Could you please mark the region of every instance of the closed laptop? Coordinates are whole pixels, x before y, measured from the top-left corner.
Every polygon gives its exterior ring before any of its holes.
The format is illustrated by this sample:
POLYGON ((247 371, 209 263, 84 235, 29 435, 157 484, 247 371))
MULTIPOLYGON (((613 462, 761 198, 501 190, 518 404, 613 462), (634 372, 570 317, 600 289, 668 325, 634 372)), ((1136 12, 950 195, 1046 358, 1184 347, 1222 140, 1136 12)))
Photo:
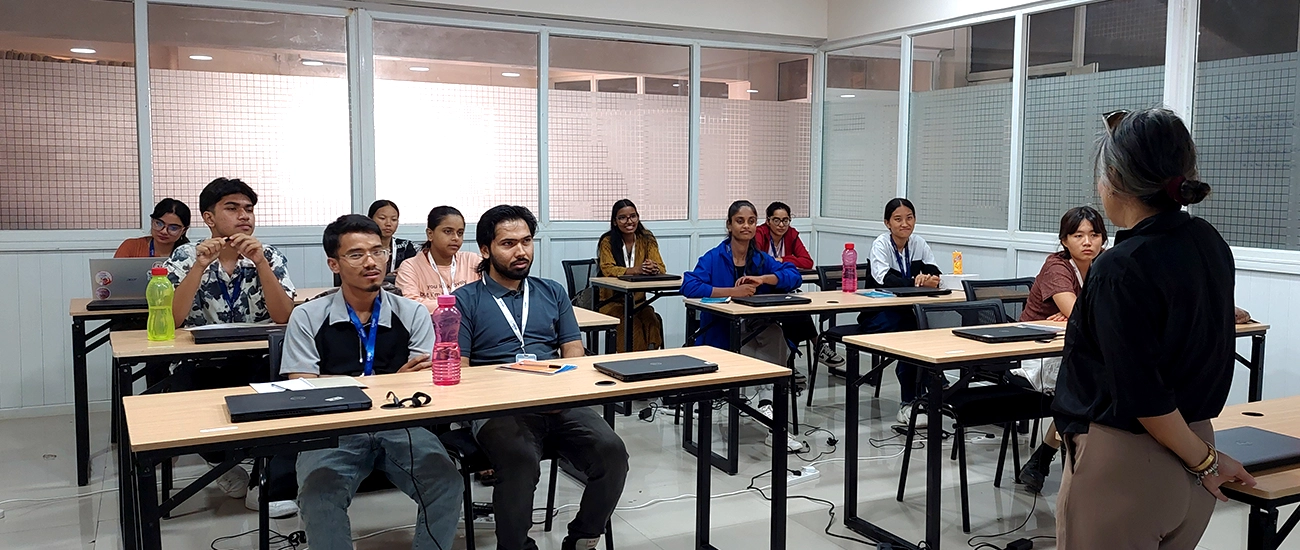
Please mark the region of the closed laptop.
POLYGON ((673 355, 660 357, 598 362, 593 365, 597 371, 621 381, 632 382, 715 372, 719 369, 717 364, 686 355, 673 355))
POLYGON ((894 287, 890 288, 879 288, 879 290, 891 293, 900 298, 909 297, 928 297, 948 295, 952 293, 952 289, 946 289, 923 287, 894 287))
POLYGON ((623 275, 617 278, 624 281, 631 282, 669 281, 674 281, 682 279, 680 275, 670 274, 639 274, 635 275, 623 275))
POLYGON ((1001 343, 1046 340, 1054 339, 1060 332, 1044 328, 1040 328, 1023 325, 1013 326, 981 326, 953 329, 953 335, 986 343, 1001 343))
POLYGON ((799 305, 812 303, 810 298, 791 294, 771 294, 769 295, 758 295, 746 297, 735 297, 731 299, 733 303, 754 307, 768 307, 788 305, 799 305))
POLYGON ((196 344, 209 344, 254 341, 265 341, 271 333, 284 332, 286 326, 282 324, 267 324, 234 323, 230 324, 210 325, 190 328, 189 330, 196 344))
POLYGON ((1291 465, 1300 464, 1300 439, 1254 427, 1245 426, 1215 431, 1215 447, 1240 462, 1247 471, 1252 473, 1291 465))
POLYGON ((371 399, 360 387, 338 387, 318 389, 235 395, 225 397, 232 423, 287 418, 371 409, 372 405, 371 399))

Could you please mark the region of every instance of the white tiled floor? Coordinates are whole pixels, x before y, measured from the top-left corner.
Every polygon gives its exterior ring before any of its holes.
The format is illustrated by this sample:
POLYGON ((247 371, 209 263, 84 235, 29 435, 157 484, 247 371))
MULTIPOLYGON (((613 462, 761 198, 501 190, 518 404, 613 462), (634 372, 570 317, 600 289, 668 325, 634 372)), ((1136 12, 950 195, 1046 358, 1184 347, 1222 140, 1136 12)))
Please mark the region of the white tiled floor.
MULTIPOLYGON (((632 454, 632 468, 621 506, 612 524, 619 550, 679 550, 693 547, 694 501, 690 498, 635 508, 652 500, 692 494, 695 480, 694 459, 680 450, 680 429, 663 415, 654 424, 620 416, 617 427, 632 454)), ((92 415, 94 469, 90 487, 75 488, 73 430, 71 416, 0 421, 0 499, 59 497, 115 489, 117 481, 107 442, 107 414, 92 415)), ((895 501, 902 443, 896 439, 874 449, 865 439, 888 437, 898 404, 892 377, 879 400, 864 396, 862 413, 872 419, 860 424, 865 460, 860 463, 860 515, 912 541, 921 539, 924 522, 924 452, 915 454, 904 502, 895 501)), ((43 549, 120 548, 116 494, 112 492, 46 503, 8 503, 0 523, 0 548, 43 549)), ((1000 490, 992 485, 999 446, 982 442, 968 445, 972 534, 994 534, 1017 528, 1033 510, 1023 531, 990 540, 1001 545, 1015 538, 1053 534, 1055 501, 1060 479, 1059 459, 1042 498, 1036 499, 1008 483, 1000 490)), ((256 527, 256 515, 211 486, 183 505, 173 519, 163 521, 164 547, 184 549, 209 548, 214 538, 245 532, 256 527)), ((714 499, 711 539, 718 548, 766 548, 770 505, 752 491, 714 499)), ((790 493, 828 500, 836 505, 833 534, 857 536, 842 527, 844 449, 828 447, 826 433, 799 436, 814 448, 807 458, 826 452, 819 462, 820 479, 794 487, 790 493)), ((354 532, 358 537, 414 523, 415 505, 397 491, 359 494, 350 510, 354 532)), ((789 504, 788 543, 793 550, 864 548, 861 544, 827 536, 828 506, 794 498, 789 504)), ((770 451, 763 443, 764 430, 742 419, 741 473, 735 477, 712 472, 714 495, 743 490, 753 476, 768 470, 770 451)), ((1209 550, 1244 549, 1246 506, 1221 503, 1200 548, 1209 550)), ((830 389, 821 381, 813 408, 800 407, 802 421, 844 437, 844 390, 838 378, 830 389)), ((956 463, 945 460, 944 547, 966 549, 969 536, 961 532, 956 463)), ((556 550, 580 494, 578 486, 562 475, 557 500, 562 505, 553 533, 533 532, 542 550, 556 550)), ((409 548, 412 529, 399 529, 356 542, 358 549, 409 548)), ((198 457, 182 457, 177 478, 196 478, 205 468, 198 457)), ((253 536, 217 543, 219 549, 254 548, 253 536)), ((272 522, 275 530, 286 534, 300 528, 298 518, 272 522)), ((488 530, 478 532, 479 548, 493 549, 493 534, 488 530)), ((491 491, 479 486, 475 500, 488 501, 491 491)), ((544 506, 544 488, 537 493, 537 508, 544 506)), ((1300 548, 1294 536, 1283 548, 1300 548)), ((1037 548, 1052 547, 1051 540, 1039 540, 1037 548)), ((762 477, 757 485, 768 486, 770 477, 762 477)), ((791 459, 792 467, 805 462, 791 459)))

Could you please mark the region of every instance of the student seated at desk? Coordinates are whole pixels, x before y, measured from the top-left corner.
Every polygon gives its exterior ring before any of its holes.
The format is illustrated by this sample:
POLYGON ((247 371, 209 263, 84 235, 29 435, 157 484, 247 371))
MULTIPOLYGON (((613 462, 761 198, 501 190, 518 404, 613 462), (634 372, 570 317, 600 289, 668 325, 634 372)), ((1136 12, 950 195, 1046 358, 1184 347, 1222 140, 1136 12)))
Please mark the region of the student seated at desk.
MULTIPOLYGON (((1101 214, 1092 207, 1082 206, 1068 210, 1061 219, 1058 236, 1063 251, 1048 256, 1034 282, 1019 321, 1023 322, 1044 321, 1067 321, 1072 312, 1094 259, 1102 252, 1107 241, 1107 230, 1101 214)), ((1049 426, 1043 441, 1019 472, 1018 479, 1033 493, 1041 492, 1060 444, 1053 422, 1049 426)), ((1054 394, 1061 359, 1055 357, 1038 360, 1023 361, 1020 369, 1013 370, 1012 374, 1021 377, 1015 381, 1044 393, 1054 394)))
MULTIPOLYGON (((395 279, 398 267, 408 259, 416 256, 420 253, 411 241, 393 237, 399 226, 400 213, 396 204, 392 201, 380 199, 373 202, 368 209, 368 217, 377 223, 383 233, 383 245, 390 250, 389 261, 383 266, 386 270, 385 282, 392 283, 395 279)), ((333 278, 334 286, 340 286, 341 282, 339 275, 335 274, 333 278)), ((390 291, 394 288, 389 286, 390 291)))
MULTIPOLYGON (((606 277, 619 277, 624 275, 657 274, 665 272, 666 266, 660 255, 657 242, 654 236, 641 222, 635 205, 628 199, 621 199, 614 204, 610 221, 610 230, 602 235, 598 243, 598 262, 600 275, 606 277)), ((651 306, 645 305, 632 317, 633 351, 664 348, 663 321, 651 306)), ((622 299, 616 299, 612 291, 600 289, 598 296, 599 309, 601 313, 622 319, 624 306, 622 299)), ((620 325, 617 330, 617 352, 625 352, 625 326, 620 325)), ((634 297, 634 303, 645 302, 645 293, 637 293, 634 297)))
MULTIPOLYGON (((204 187, 199 197, 203 219, 213 237, 196 244, 190 243, 177 247, 165 263, 169 278, 174 285, 173 312, 177 328, 222 323, 286 323, 293 308, 294 286, 287 272, 287 263, 283 254, 253 237, 257 194, 240 179, 217 178, 204 187)), ((267 370, 241 358, 220 363, 182 364, 172 386, 179 391, 241 386, 265 378, 267 370)), ((237 466, 217 480, 218 486, 232 498, 245 498, 246 507, 256 511, 260 495, 258 490, 248 491, 249 475, 237 466)), ((290 499, 270 503, 273 517, 283 517, 297 513, 297 507, 290 499)), ((224 460, 223 453, 201 453, 210 463, 224 460)), ((258 363, 265 364, 265 355, 255 358, 258 363)))
MULTIPOLYGON (((562 543, 562 550, 594 549, 621 496, 628 470, 628 455, 624 443, 601 416, 588 407, 569 409, 494 418, 474 424, 476 438, 494 467, 497 482, 492 491, 498 549, 505 550, 536 550, 536 543, 527 535, 533 524, 533 497, 540 475, 544 446, 567 460, 588 476, 580 507, 562 543)), ((486 211, 477 223, 476 238, 483 259, 477 267, 483 279, 454 291, 462 318, 459 342, 464 367, 505 364, 529 358, 547 361, 585 355, 580 332, 565 286, 555 281, 529 276, 533 255, 533 242, 537 221, 525 207, 500 205, 486 211)), ((529 374, 520 374, 519 391, 527 391, 529 374)))
MULTIPOLYGON (((435 338, 429 312, 422 304, 382 290, 381 286, 391 248, 382 245, 380 228, 367 217, 353 214, 340 217, 325 229, 323 243, 330 269, 342 278, 341 292, 303 304, 293 311, 285 334, 281 373, 290 378, 313 378, 321 376, 357 376, 428 370, 435 338), (364 332, 373 349, 360 337, 364 332)), ((375 470, 383 471, 394 485, 420 504, 412 547, 419 550, 439 548, 450 550, 456 533, 463 485, 457 469, 436 435, 421 427, 339 436, 337 447, 300 452, 296 460, 298 499, 306 532, 313 549, 352 549, 352 532, 347 511, 360 483, 375 470)))
POLYGON ((479 259, 478 254, 460 251, 464 239, 465 221, 460 211, 450 206, 439 206, 432 209, 427 217, 426 240, 422 247, 420 255, 407 262, 403 262, 397 269, 396 285, 403 295, 420 303, 431 311, 437 309, 436 298, 440 295, 448 295, 461 286, 478 281, 480 277, 475 268, 479 259))
MULTIPOLYGON (((802 286, 802 277, 793 264, 784 263, 763 252, 753 245, 757 222, 757 211, 750 201, 740 200, 730 204, 726 225, 728 237, 701 257, 693 271, 684 274, 681 292, 685 298, 727 297, 745 297, 761 294, 790 292, 802 286)), ((758 325, 742 327, 742 334, 759 332, 737 352, 775 364, 785 366, 793 347, 778 324, 760 321, 758 325)), ((713 315, 702 311, 700 315, 700 332, 695 341, 696 345, 707 345, 722 349, 731 349, 730 333, 727 323, 715 320, 713 315)), ((772 417, 771 384, 759 388, 757 394, 757 409, 768 418, 772 417)), ((803 450, 803 444, 791 437, 786 441, 789 451, 803 450)))
POLYGON ((151 216, 151 232, 149 236, 127 239, 119 247, 114 254, 114 258, 133 258, 148 257, 169 258, 175 247, 189 243, 186 234, 191 222, 191 212, 188 206, 181 201, 171 198, 165 198, 157 203, 151 216))
MULTIPOLYGON (((870 254, 871 277, 884 288, 912 287, 938 288, 941 274, 931 249, 924 239, 914 234, 916 210, 911 201, 905 198, 894 198, 887 203, 884 210, 884 221, 889 231, 879 236, 873 243, 870 254)), ((914 329, 917 325, 911 307, 859 314, 858 324, 869 334, 914 329)), ((917 389, 921 370, 914 365, 900 361, 896 368, 901 394, 901 406, 896 420, 905 426, 910 419, 912 403, 919 397, 917 389)), ((917 415, 916 428, 928 426, 928 417, 922 413, 917 415)))
MULTIPOLYGON (((798 231, 791 226, 791 208, 786 204, 777 200, 766 207, 766 223, 758 226, 755 232, 754 245, 760 250, 785 263, 791 264, 800 270, 813 269, 814 261, 798 236, 798 231)), ((782 326, 788 338, 793 342, 800 342, 817 336, 817 329, 811 317, 804 319, 782 321, 782 326)), ((829 367, 843 367, 845 361, 828 342, 821 342, 817 350, 818 360, 829 367)))

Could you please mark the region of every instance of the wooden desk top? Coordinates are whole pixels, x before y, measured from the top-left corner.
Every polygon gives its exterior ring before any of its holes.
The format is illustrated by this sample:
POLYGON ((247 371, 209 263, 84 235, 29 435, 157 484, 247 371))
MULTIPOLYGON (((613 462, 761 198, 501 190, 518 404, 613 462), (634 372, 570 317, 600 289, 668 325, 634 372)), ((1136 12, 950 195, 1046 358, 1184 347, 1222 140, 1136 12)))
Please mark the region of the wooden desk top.
POLYGON ((590 279, 591 285, 617 291, 649 292, 675 291, 679 290, 682 283, 681 279, 661 281, 647 281, 635 282, 625 281, 615 277, 594 277, 590 279))
MULTIPOLYGON (((1216 431, 1241 426, 1250 426, 1300 438, 1300 395, 1284 398, 1229 406, 1212 422, 1216 431), (1242 413, 1255 413, 1261 416, 1249 416, 1242 413)), ((1300 494, 1300 466, 1289 466, 1255 474, 1257 484, 1253 489, 1236 484, 1223 486, 1226 489, 1264 499, 1279 499, 1300 494)), ((1232 450, 1226 448, 1222 450, 1231 456, 1232 450)))
MULTIPOLYGON (((84 317, 95 316, 102 317, 136 315, 147 315, 147 309, 106 310, 89 311, 86 307, 91 300, 87 298, 75 298, 70 301, 69 314, 73 317, 84 317)), ((308 288, 296 289, 294 301, 295 305, 299 305, 327 290, 331 290, 334 287, 321 287, 319 288, 308 288)))
MULTIPOLYGON (((110 341, 113 357, 117 359, 144 359, 152 357, 192 353, 197 355, 266 349, 268 345, 267 340, 255 340, 239 342, 212 344, 195 344, 192 333, 187 330, 176 330, 176 338, 172 341, 152 342, 147 339, 147 331, 139 330, 110 332, 110 341)), ((617 318, 580 308, 574 308, 581 329, 610 327, 619 325, 621 321, 617 318)))
POLYGON ((961 293, 954 292, 948 295, 935 297, 879 298, 871 298, 855 293, 834 290, 802 293, 798 295, 812 300, 810 304, 788 305, 765 307, 752 307, 731 302, 723 303, 702 303, 700 299, 687 299, 686 302, 702 310, 732 316, 760 315, 782 313, 827 313, 845 310, 860 310, 866 308, 906 307, 918 304, 962 302, 966 299, 961 293))
MULTIPOLYGON (((844 339, 844 344, 915 360, 924 364, 939 365, 952 363, 1007 359, 1019 357, 1046 357, 1062 354, 1065 339, 1059 337, 1046 344, 1034 341, 993 344, 984 343, 954 335, 951 328, 936 329, 851 336, 844 339)), ((1254 323, 1237 326, 1237 337, 1246 336, 1267 332, 1269 325, 1254 323)), ((1030 323, 1035 324, 1064 327, 1066 323, 1042 321, 1030 323)), ((1017 325, 1023 323, 1011 323, 1007 325, 1017 325)))
POLYGON ((567 360, 578 366, 578 370, 551 376, 500 370, 493 367, 464 368, 460 385, 444 387, 433 386, 430 371, 368 377, 366 392, 375 404, 371 410, 234 424, 230 422, 224 399, 228 395, 253 393, 250 387, 170 393, 127 397, 122 401, 133 451, 139 452, 311 432, 363 427, 389 422, 432 420, 442 417, 484 415, 499 411, 548 406, 562 407, 577 400, 600 399, 614 401, 619 397, 654 392, 684 391, 700 387, 765 381, 789 375, 789 369, 711 347, 693 347, 688 350, 676 349, 618 354, 621 359, 685 354, 720 364, 716 373, 601 386, 594 383, 613 380, 592 368, 601 356, 567 360), (432 403, 425 407, 390 410, 379 408, 389 390, 405 398, 418 391, 431 395, 432 403))

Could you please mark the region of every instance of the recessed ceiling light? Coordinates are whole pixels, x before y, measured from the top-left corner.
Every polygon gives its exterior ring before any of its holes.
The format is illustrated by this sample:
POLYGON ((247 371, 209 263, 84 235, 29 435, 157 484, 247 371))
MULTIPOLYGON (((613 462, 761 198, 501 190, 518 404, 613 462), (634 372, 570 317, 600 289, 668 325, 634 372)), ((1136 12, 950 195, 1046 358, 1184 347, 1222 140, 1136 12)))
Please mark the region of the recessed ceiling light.
POLYGON ((313 67, 322 66, 325 64, 321 61, 313 60, 303 60, 302 63, 305 66, 311 66, 313 67))
POLYGON ((842 94, 838 97, 843 98, 854 98, 857 96, 854 94, 842 94))
POLYGON ((749 89, 748 88, 747 93, 753 94, 758 93, 758 90, 754 89, 749 89))
POLYGON ((189 59, 197 61, 211 61, 214 57, 207 55, 189 55, 189 59))
POLYGON ((413 67, 409 67, 409 70, 417 72, 427 72, 430 70, 428 67, 418 66, 411 66, 413 67))
POLYGON ((673 86, 671 87, 681 87, 681 84, 679 83, 675 83, 671 85, 673 86))
POLYGON ((94 49, 90 48, 79 47, 77 48, 71 48, 70 51, 71 53, 82 54, 94 54, 98 52, 94 49))
POLYGON ((500 76, 512 78, 520 77, 520 73, 514 72, 503 72, 500 76))

